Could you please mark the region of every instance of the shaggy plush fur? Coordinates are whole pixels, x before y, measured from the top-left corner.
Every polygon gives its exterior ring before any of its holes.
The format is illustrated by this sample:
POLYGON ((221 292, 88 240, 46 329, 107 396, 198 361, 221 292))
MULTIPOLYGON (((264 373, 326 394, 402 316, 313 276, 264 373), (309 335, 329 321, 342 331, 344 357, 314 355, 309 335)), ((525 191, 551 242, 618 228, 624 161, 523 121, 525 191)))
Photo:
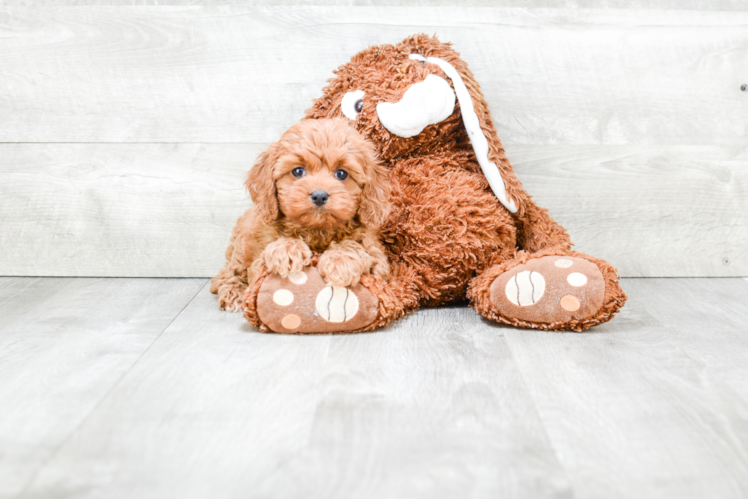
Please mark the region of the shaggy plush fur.
MULTIPOLYGON (((387 256, 392 266, 392 277, 389 284, 375 274, 363 277, 361 283, 379 299, 379 316, 363 331, 377 328, 421 306, 433 306, 469 299, 480 314, 495 321, 529 328, 579 330, 610 320, 627 299, 619 285, 617 271, 605 261, 571 251, 570 235, 544 209, 537 206, 516 177, 498 137, 485 100, 470 70, 451 46, 427 35, 415 35, 398 44, 371 47, 361 52, 335 71, 336 75, 307 112, 304 122, 344 116, 341 106, 347 93, 363 90, 363 97, 354 114, 348 109, 345 114, 354 118, 350 123, 374 144, 389 172, 392 210, 382 228, 381 235, 387 256), (590 317, 561 322, 530 323, 502 314, 490 297, 490 287, 497 277, 526 262, 547 255, 584 257, 599 268, 605 283, 603 306, 590 317), (450 116, 438 123, 429 125, 414 137, 404 138, 391 133, 377 117, 378 103, 398 103, 413 85, 433 74, 454 85, 438 64, 412 59, 411 54, 438 58, 451 64, 459 73, 470 95, 481 129, 488 141, 488 159, 496 165, 505 184, 507 197, 518 207, 514 214, 502 205, 492 191, 480 166, 464 124, 459 101, 450 116)), ((256 282, 246 293, 244 305, 246 318, 260 328, 266 328, 257 314, 255 300, 260 284, 256 282)), ((273 192, 269 183, 261 197, 273 192)))
POLYGON ((261 155, 249 174, 246 184, 255 204, 238 221, 233 230, 226 254, 227 262, 211 283, 211 292, 217 293, 220 308, 231 311, 239 311, 246 288, 256 276, 269 272, 285 277, 314 263, 325 280, 330 284, 347 287, 358 283, 362 277, 371 274, 387 279, 391 273, 380 239, 379 228, 390 211, 387 172, 378 161, 373 147, 343 119, 302 121, 290 129, 261 155), (315 204, 311 195, 322 192, 329 198, 320 207, 315 204))

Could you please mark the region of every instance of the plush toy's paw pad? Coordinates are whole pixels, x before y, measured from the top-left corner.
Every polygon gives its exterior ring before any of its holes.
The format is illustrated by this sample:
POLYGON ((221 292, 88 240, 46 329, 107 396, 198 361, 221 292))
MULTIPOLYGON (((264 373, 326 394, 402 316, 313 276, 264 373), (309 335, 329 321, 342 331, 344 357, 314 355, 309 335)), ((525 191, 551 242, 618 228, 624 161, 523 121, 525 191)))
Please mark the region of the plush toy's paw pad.
POLYGON ((267 276, 261 286, 257 298, 257 312, 260 318, 272 331, 280 333, 327 333, 353 331, 360 329, 372 323, 377 318, 378 300, 370 291, 360 284, 350 287, 331 286, 324 281, 315 267, 306 267, 302 271, 290 274, 286 279, 273 274, 267 276))
POLYGON ((582 258, 565 256, 547 256, 528 261, 501 274, 491 285, 491 301, 502 315, 524 321, 545 324, 587 319, 595 315, 602 306, 605 294, 605 283, 600 269, 594 264, 582 258))

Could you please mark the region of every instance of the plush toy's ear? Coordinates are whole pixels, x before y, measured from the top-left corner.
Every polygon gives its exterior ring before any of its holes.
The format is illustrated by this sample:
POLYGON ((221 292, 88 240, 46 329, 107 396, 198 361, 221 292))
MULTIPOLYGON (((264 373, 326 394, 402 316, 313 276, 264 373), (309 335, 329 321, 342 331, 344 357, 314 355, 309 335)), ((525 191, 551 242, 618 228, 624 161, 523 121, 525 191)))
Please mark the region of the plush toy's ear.
POLYGON ((479 163, 493 191, 504 206, 519 217, 523 215, 528 199, 527 194, 513 172, 513 168, 506 155, 491 118, 487 103, 472 73, 456 51, 448 44, 443 43, 434 37, 423 35, 415 35, 401 42, 411 50, 410 58, 437 65, 452 82, 459 102, 464 124, 479 163))
POLYGON ((390 186, 388 178, 388 171, 381 162, 377 159, 375 148, 371 145, 367 143, 360 146, 364 148, 361 160, 363 166, 368 175, 369 180, 364 186, 362 190, 358 213, 360 219, 363 224, 369 227, 379 227, 384 224, 390 212, 390 186))
POLYGON ((280 155, 281 148, 280 143, 276 142, 271 144, 264 152, 260 154, 254 166, 249 172, 245 185, 251 196, 257 214, 266 222, 271 222, 279 218, 279 212, 275 182, 273 175, 273 167, 280 155))

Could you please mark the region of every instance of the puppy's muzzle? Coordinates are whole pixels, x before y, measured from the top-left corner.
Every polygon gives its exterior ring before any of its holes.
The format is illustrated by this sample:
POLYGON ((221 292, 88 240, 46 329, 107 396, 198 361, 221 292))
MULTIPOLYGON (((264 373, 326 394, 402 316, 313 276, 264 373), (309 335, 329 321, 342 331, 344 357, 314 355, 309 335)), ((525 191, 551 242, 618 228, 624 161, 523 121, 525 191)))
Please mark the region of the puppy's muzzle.
POLYGON ((329 194, 326 192, 321 190, 317 190, 312 192, 310 196, 311 199, 314 204, 319 207, 323 206, 327 202, 329 198, 329 194))

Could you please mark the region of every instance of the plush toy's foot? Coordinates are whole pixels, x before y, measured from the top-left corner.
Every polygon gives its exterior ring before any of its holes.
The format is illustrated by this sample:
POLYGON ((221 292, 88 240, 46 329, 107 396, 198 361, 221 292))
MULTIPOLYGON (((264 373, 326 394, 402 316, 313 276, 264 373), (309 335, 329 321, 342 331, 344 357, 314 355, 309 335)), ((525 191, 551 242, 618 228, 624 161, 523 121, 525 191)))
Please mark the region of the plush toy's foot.
POLYGON ((265 274, 254 296, 252 286, 245 296, 244 307, 247 318, 263 330, 281 333, 295 333, 299 334, 318 333, 352 332, 365 329, 377 319, 379 302, 377 297, 360 283, 351 287, 338 287, 327 284, 320 275, 316 267, 306 267, 303 271, 291 274, 285 279, 276 274, 265 274))
POLYGON ((605 291, 605 284, 602 274, 597 266, 582 258, 563 256, 546 256, 528 261, 503 273, 492 282, 491 289, 491 300, 499 314, 526 322, 547 324, 560 323, 567 323, 572 320, 584 320, 594 315, 602 307, 605 291))
POLYGON ((582 330, 611 319, 624 303, 626 298, 618 283, 617 272, 606 262, 572 251, 569 255, 521 255, 514 261, 497 266, 475 280, 469 293, 477 310, 485 316, 498 321, 518 326, 551 330, 582 330))

